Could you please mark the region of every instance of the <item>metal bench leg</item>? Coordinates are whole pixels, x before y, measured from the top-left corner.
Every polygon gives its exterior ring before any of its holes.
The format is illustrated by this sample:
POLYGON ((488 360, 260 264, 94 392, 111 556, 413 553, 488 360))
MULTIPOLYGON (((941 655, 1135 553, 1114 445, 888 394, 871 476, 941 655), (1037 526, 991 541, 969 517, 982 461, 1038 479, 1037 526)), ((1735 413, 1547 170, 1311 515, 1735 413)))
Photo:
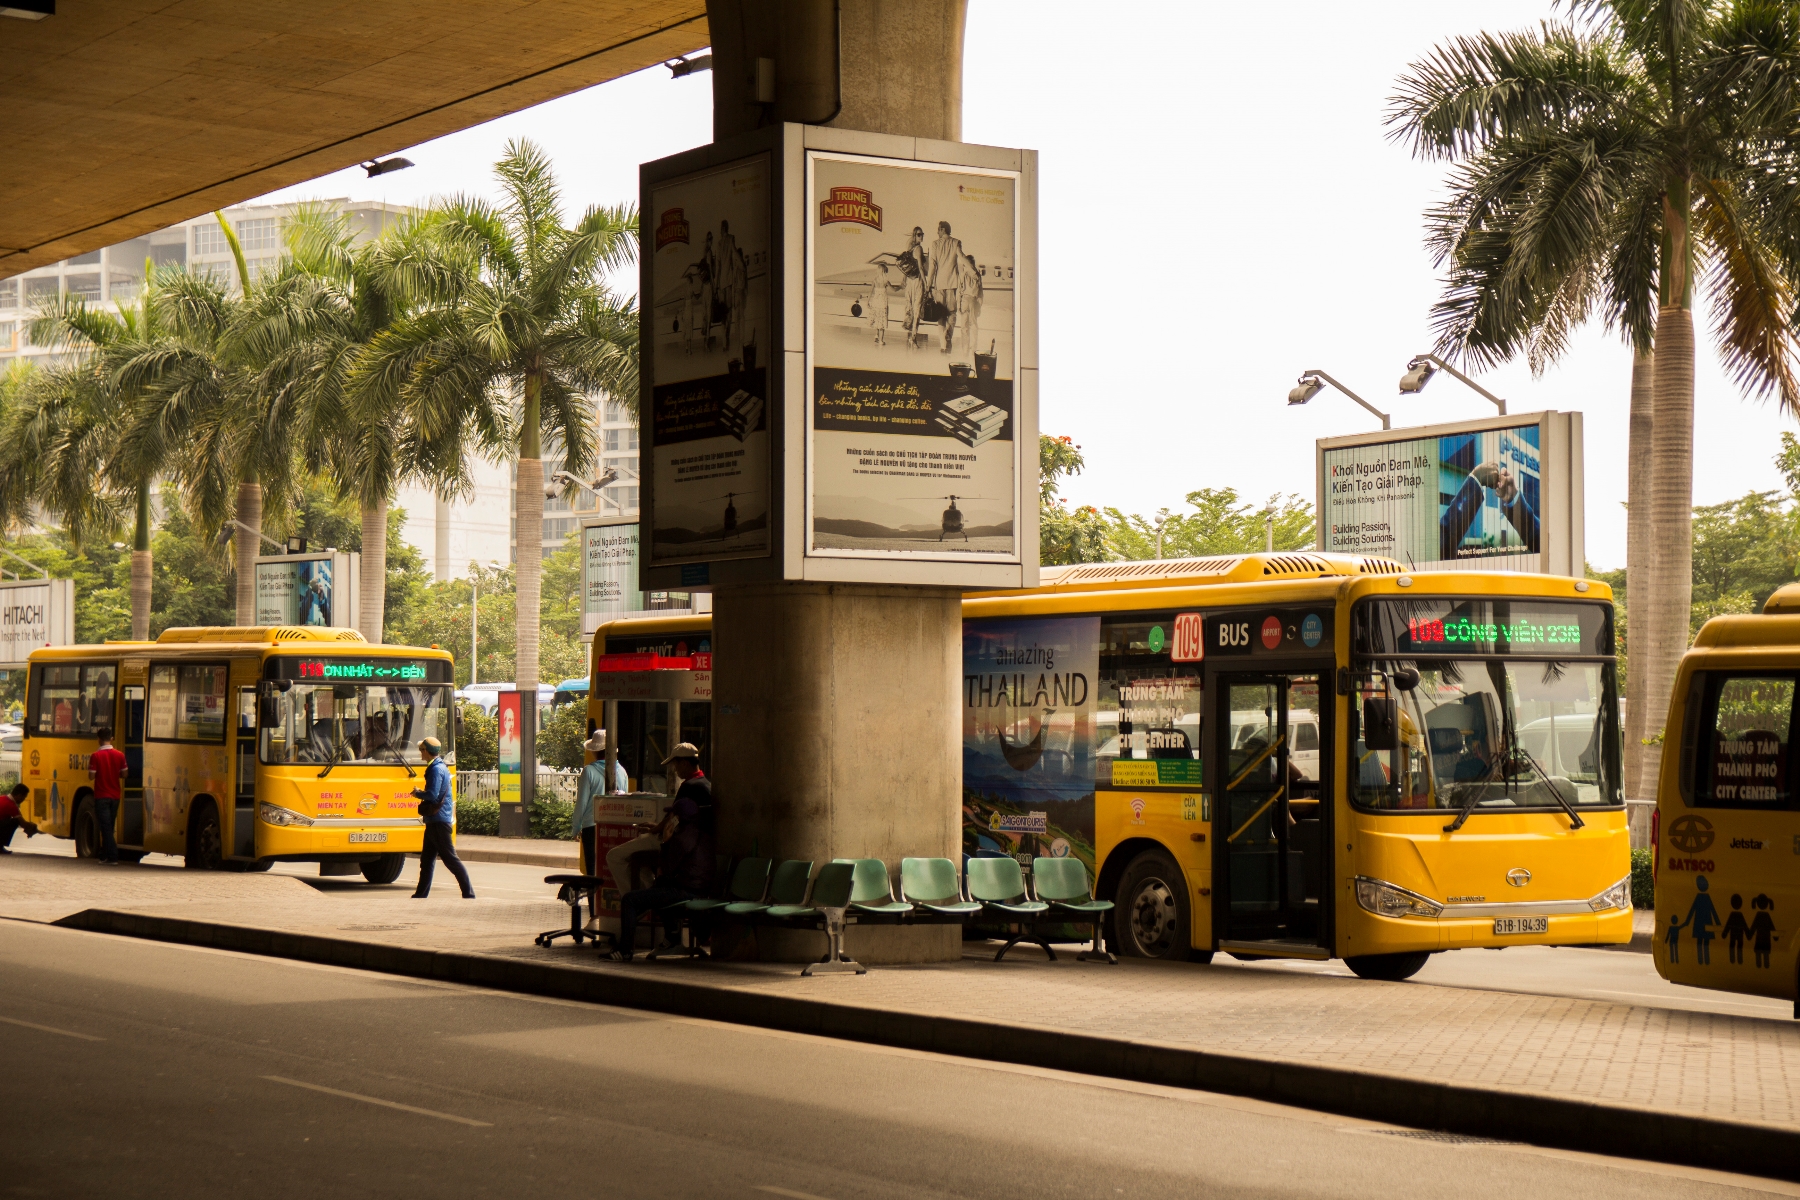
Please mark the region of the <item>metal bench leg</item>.
POLYGON ((828 945, 826 959, 819 963, 809 964, 800 972, 803 977, 826 974, 867 974, 867 968, 847 956, 844 951, 843 945, 845 922, 845 909, 823 909, 826 918, 825 927, 828 945))
POLYGON ((589 936, 583 928, 581 918, 581 893, 577 890, 566 902, 570 904, 571 916, 569 928, 546 931, 533 938, 536 945, 547 947, 558 937, 569 936, 578 948, 584 936, 589 936))
POLYGON ((1097 917, 1094 923, 1092 947, 1077 954, 1077 961, 1089 961, 1104 962, 1110 965, 1117 965, 1116 957, 1104 949, 1102 942, 1102 930, 1103 920, 1097 917))

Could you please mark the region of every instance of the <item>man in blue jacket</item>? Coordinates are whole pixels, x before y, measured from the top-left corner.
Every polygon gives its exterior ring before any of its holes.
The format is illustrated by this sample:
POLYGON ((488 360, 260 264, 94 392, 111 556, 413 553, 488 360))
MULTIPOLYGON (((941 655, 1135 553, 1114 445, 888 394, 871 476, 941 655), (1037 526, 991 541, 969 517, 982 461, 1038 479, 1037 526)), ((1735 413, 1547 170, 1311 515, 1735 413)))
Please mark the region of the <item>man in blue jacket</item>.
POLYGON ((441 743, 435 738, 426 738, 419 745, 421 756, 426 760, 425 785, 422 789, 414 789, 412 794, 420 799, 419 812, 425 824, 418 883, 412 898, 425 898, 429 894, 436 860, 440 858, 459 883, 463 898, 476 898, 468 874, 455 851, 452 835, 454 820, 454 803, 448 767, 441 760, 441 743))

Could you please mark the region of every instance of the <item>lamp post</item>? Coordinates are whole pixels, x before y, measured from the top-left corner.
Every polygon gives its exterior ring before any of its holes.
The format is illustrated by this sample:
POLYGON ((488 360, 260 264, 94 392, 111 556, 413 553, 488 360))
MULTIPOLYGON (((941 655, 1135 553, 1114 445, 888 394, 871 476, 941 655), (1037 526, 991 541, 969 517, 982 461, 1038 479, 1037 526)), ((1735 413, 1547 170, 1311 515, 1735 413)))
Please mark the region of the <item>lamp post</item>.
MULTIPOLYGON (((470 561, 470 579, 472 590, 471 633, 471 676, 469 681, 471 686, 478 682, 478 593, 480 564, 470 561)), ((502 569, 496 560, 490 560, 489 567, 496 571, 502 569)))
POLYGON ((1325 372, 1310 368, 1300 376, 1297 385, 1288 393, 1288 402, 1290 406, 1307 404, 1327 383, 1380 419, 1383 430, 1391 429, 1389 416, 1373 406, 1325 372))
POLYGON ((1483 387, 1443 359, 1433 354, 1425 353, 1416 355, 1408 362, 1406 370, 1399 382, 1399 391, 1403 394, 1415 394, 1421 392, 1440 367, 1496 405, 1501 416, 1507 414, 1506 402, 1483 387))

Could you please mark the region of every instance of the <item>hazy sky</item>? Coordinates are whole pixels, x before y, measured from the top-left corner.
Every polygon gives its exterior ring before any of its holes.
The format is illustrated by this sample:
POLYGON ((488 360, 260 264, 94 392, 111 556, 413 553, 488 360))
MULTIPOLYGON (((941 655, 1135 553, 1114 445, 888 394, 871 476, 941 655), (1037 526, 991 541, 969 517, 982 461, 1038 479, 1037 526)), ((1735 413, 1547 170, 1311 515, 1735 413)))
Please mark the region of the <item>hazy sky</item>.
MULTIPOLYGON (((1066 490, 1071 500, 1150 513, 1200 487, 1233 487, 1258 503, 1274 491, 1313 496, 1313 439, 1374 428, 1375 419, 1330 389, 1301 409, 1284 401, 1301 369, 1323 368, 1404 425, 1491 415, 1491 404, 1442 373, 1421 396, 1399 397, 1396 384, 1409 355, 1430 347, 1428 311, 1440 285, 1422 245, 1421 213, 1434 201, 1444 169, 1415 161, 1384 137, 1383 115, 1398 72, 1448 35, 1526 27, 1554 13, 1544 0, 1288 4, 1272 29, 1266 7, 1212 3, 1120 4, 1100 23, 1091 6, 1014 0, 971 0, 965 61, 964 139, 1041 151, 1042 429, 1080 442, 1090 466, 1066 490)), ((419 166, 371 181, 357 168, 274 194, 277 199, 348 196, 411 203, 454 191, 493 192, 490 166, 508 137, 533 137, 553 155, 572 207, 635 200, 637 164, 710 140, 710 77, 675 80, 658 67, 404 152, 419 166)), ((1629 352, 1596 326, 1582 334, 1563 364, 1536 381, 1522 362, 1480 378, 1517 413, 1554 409, 1585 413, 1587 558, 1598 567, 1623 565, 1629 352)), ((1695 502, 1711 503, 1783 484, 1772 463, 1781 431, 1795 426, 1769 402, 1744 401, 1719 368, 1702 309, 1696 404, 1695 502)))

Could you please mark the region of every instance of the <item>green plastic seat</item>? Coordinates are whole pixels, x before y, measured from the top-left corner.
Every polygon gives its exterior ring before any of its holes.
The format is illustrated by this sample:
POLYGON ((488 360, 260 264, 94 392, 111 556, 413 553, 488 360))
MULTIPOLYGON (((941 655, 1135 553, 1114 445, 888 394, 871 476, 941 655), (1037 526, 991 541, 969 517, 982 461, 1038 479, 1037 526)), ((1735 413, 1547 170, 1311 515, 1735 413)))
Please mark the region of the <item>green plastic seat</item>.
POLYGON ((854 883, 849 906, 853 911, 863 914, 886 916, 899 916, 913 911, 913 904, 894 900, 891 883, 885 861, 880 859, 835 860, 854 863, 854 883))
POLYGON ((969 916, 980 912, 983 905, 962 899, 954 863, 949 858, 902 858, 900 878, 901 882, 900 899, 928 912, 958 916, 969 916))
POLYGON ((690 912, 701 913, 723 908, 734 902, 762 902, 768 886, 773 864, 771 859, 752 857, 740 861, 732 874, 727 896, 723 898, 703 898, 687 901, 684 906, 690 912))
POLYGON ((729 903, 723 907, 723 913, 732 916, 746 916, 766 913, 773 905, 800 905, 804 903, 813 864, 812 860, 785 860, 775 868, 768 891, 766 902, 742 900, 729 903))
POLYGON ((823 865, 813 883, 809 902, 786 904, 772 904, 763 915, 774 920, 804 919, 822 917, 825 909, 846 909, 853 893, 855 868, 852 862, 839 860, 823 865))
POLYGON ((980 901, 986 909, 1013 917, 1036 917, 1049 910, 1048 902, 1030 900, 1019 862, 1010 857, 970 858, 965 867, 970 900, 980 901))
POLYGON ((1033 882, 1036 899, 1049 903, 1053 911, 1092 915, 1106 912, 1115 908, 1112 901, 1094 899, 1085 866, 1080 860, 1073 857, 1036 857, 1033 863, 1033 882))

